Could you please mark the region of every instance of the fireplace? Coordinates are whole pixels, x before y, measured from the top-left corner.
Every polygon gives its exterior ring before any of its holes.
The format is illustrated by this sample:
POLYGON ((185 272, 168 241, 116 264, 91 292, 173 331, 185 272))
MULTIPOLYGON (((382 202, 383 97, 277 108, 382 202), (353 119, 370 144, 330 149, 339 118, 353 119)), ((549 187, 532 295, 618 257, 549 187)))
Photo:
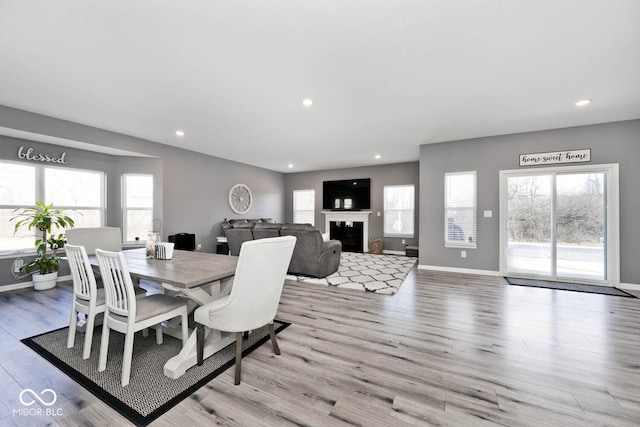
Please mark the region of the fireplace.
POLYGON ((348 252, 363 252, 363 234, 364 222, 337 221, 330 221, 330 238, 342 241, 342 250, 348 252))
POLYGON ((325 216, 325 232, 330 232, 330 238, 340 240, 343 244, 343 250, 351 252, 364 252, 368 249, 369 223, 369 216, 372 211, 321 211, 325 216))

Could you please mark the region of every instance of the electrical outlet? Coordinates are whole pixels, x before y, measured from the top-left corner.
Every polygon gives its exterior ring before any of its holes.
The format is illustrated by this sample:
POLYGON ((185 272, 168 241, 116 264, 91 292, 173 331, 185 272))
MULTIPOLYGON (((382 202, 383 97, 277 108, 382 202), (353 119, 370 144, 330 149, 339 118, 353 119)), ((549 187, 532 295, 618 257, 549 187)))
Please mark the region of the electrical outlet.
POLYGON ((379 217, 381 216, 381 212, 378 211, 377 214, 378 218, 379 217))
POLYGON ((461 256, 462 258, 466 258, 466 251, 464 250, 461 251, 461 256))
POLYGON ((20 258, 19 258, 15 260, 13 264, 13 272, 15 273, 19 273, 21 268, 23 265, 24 264, 22 259, 20 258))
POLYGON ((406 240, 404 239, 402 239, 402 244, 405 245, 406 244, 406 240))
POLYGON ((200 252, 202 251, 202 244, 198 244, 197 247, 197 251, 200 252))

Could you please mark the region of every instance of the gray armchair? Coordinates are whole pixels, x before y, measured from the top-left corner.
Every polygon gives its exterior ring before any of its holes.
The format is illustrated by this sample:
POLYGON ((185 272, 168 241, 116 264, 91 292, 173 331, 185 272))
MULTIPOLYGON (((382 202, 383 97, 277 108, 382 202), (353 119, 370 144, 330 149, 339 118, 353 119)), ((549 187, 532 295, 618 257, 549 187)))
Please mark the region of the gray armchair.
POLYGON ((281 236, 290 235, 295 236, 297 239, 289 269, 289 273, 300 274, 317 277, 325 277, 337 271, 339 267, 342 248, 341 242, 337 240, 324 241, 320 232, 317 228, 308 224, 283 224, 280 231, 281 236))

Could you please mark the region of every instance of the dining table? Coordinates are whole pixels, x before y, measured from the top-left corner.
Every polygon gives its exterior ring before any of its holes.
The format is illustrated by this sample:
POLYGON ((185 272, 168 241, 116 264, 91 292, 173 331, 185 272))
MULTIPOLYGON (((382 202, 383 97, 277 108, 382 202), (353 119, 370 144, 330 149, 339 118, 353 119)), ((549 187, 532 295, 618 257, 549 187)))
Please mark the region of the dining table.
MULTIPOLYGON (((181 250, 175 250, 171 259, 167 260, 147 258, 145 248, 122 251, 131 277, 161 283, 164 289, 178 297, 187 296, 190 314, 200 306, 230 294, 238 258, 234 256, 181 250)), ((164 375, 174 379, 179 378, 191 367, 197 364, 196 332, 190 329, 188 340, 179 353, 164 364, 164 375)), ((208 357, 229 345, 235 342, 235 334, 211 329, 206 336, 204 351, 204 357, 208 357)), ((163 333, 180 338, 179 318, 175 318, 163 327, 163 333)), ((97 267, 97 259, 92 255, 89 261, 97 267)))

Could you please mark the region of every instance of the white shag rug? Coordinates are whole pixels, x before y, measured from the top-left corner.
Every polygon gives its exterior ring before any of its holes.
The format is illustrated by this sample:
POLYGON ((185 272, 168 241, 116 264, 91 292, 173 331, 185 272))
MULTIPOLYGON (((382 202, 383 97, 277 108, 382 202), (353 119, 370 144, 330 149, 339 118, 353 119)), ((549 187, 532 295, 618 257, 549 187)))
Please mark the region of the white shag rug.
POLYGON ((416 258, 392 255, 375 255, 363 253, 342 252, 340 266, 337 272, 325 278, 316 278, 300 275, 287 275, 285 279, 308 283, 314 283, 343 288, 355 289, 389 295, 396 294, 409 272, 415 266, 416 258))

